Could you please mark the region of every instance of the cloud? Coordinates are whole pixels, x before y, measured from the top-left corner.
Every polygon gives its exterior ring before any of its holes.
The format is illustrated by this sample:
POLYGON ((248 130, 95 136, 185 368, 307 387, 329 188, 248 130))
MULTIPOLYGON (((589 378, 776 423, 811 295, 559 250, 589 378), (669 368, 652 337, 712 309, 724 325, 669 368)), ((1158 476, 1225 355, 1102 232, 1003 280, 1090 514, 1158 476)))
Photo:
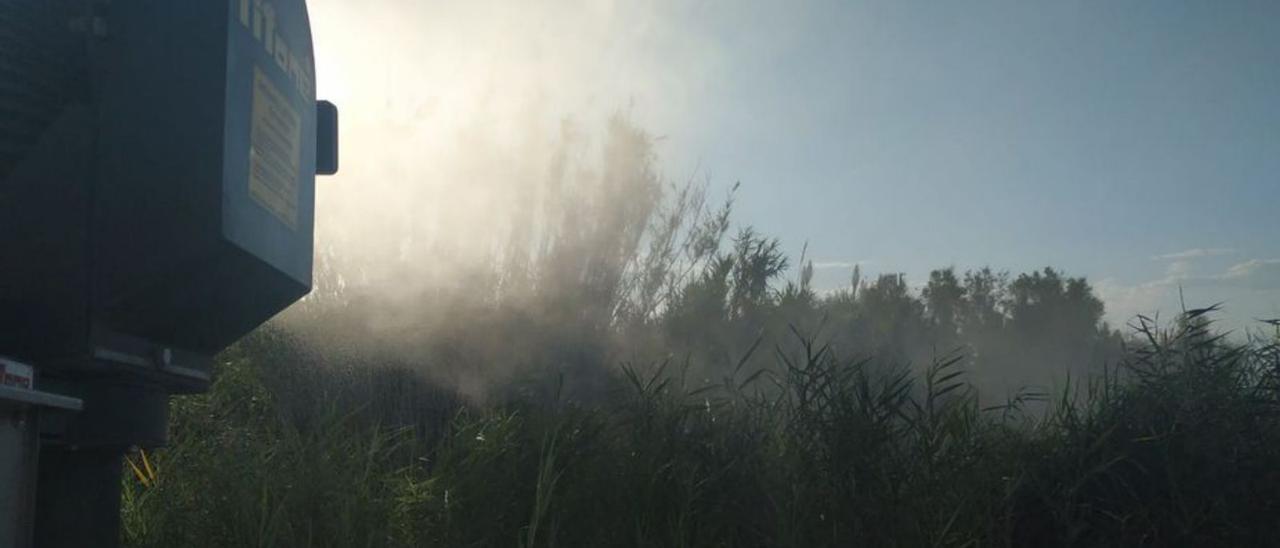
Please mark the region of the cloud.
POLYGON ((829 269, 851 269, 857 266, 866 266, 873 263, 873 261, 867 260, 859 260, 855 261, 845 260, 838 260, 836 261, 817 261, 813 262, 813 267, 818 270, 829 269))
MULTIPOLYGON (((1196 305, 1228 302, 1228 316, 1235 318, 1226 324, 1233 329, 1253 327, 1250 317, 1275 317, 1274 311, 1280 304, 1280 259, 1255 259, 1234 264, 1224 270, 1206 275, 1190 275, 1188 261, 1174 259, 1161 278, 1135 284, 1125 284, 1112 279, 1103 279, 1094 284, 1095 289, 1106 304, 1108 320, 1114 324, 1122 324, 1131 320, 1135 314, 1151 315, 1157 311, 1164 311, 1166 315, 1176 312, 1182 306, 1179 288, 1187 288, 1186 297, 1194 300, 1196 305)), ((1209 256, 1202 253, 1196 256, 1209 256)))
POLYGON ((1168 309, 1167 305, 1175 287, 1168 277, 1134 285, 1128 285, 1109 278, 1100 280, 1094 283, 1095 291, 1105 304, 1107 320, 1114 325, 1124 325, 1139 314, 1151 316, 1161 309, 1168 309))
POLYGON ((1255 259, 1233 265, 1224 273, 1213 277, 1213 280, 1223 284, 1257 290, 1271 290, 1280 289, 1280 259, 1255 259))
POLYGON ((1253 259, 1230 266, 1223 272, 1206 275, 1191 275, 1189 261, 1173 261, 1166 269, 1166 275, 1162 278, 1141 284, 1141 286, 1162 287, 1186 286, 1191 287, 1231 287, 1262 290, 1280 289, 1280 259, 1253 259))
POLYGON ((1193 265, 1191 261, 1187 260, 1175 260, 1168 263, 1165 269, 1165 276, 1164 280, 1168 281, 1173 280, 1184 280, 1192 277, 1193 265))
POLYGON ((1221 256, 1233 254, 1238 251, 1233 248, 1194 248, 1152 257, 1153 260, 1164 261, 1182 261, 1201 258, 1221 256))

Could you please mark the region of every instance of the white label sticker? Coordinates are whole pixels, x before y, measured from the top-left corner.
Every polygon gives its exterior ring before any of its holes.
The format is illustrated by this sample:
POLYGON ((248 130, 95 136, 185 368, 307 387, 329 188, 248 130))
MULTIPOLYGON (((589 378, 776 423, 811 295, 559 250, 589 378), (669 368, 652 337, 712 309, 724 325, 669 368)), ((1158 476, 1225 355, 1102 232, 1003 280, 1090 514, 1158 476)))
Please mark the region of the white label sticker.
POLYGON ((249 188, 251 197, 293 230, 297 230, 299 193, 298 184, 301 144, 301 116, 287 99, 263 72, 260 68, 255 67, 250 144, 249 188))

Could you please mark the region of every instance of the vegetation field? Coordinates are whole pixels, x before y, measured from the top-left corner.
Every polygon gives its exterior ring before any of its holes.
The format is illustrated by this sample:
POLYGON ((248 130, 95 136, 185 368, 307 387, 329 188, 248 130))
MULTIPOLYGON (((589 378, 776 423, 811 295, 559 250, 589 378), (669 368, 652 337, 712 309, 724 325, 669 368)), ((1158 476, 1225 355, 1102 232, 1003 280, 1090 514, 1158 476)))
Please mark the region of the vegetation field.
POLYGON ((124 516, 126 541, 139 546, 999 546, 1271 545, 1280 531, 1275 515, 1280 509, 1280 403, 1275 345, 1233 346, 1209 335, 1192 320, 1169 332, 1155 333, 1107 378, 1074 386, 1047 411, 1031 417, 1016 400, 999 407, 982 407, 953 358, 938 362, 921 374, 872 375, 868 362, 844 360, 801 335, 775 355, 779 367, 691 389, 681 378, 678 364, 621 368, 603 400, 586 404, 563 400, 471 405, 447 398, 397 402, 410 376, 316 376, 280 334, 267 330, 228 353, 212 393, 174 401, 172 446, 132 458, 139 472, 126 479, 124 516), (315 395, 305 402, 288 399, 300 381, 315 395), (348 405, 359 391, 379 395, 364 405, 348 405))
MULTIPOLYGON (((124 487, 123 537, 130 546, 459 546, 669 547, 968 546, 1274 546, 1280 534, 1280 356, 1274 321, 1250 335, 1218 333, 1210 306, 1163 320, 1141 317, 1119 330, 1102 322, 1103 306, 1087 281, 1050 268, 1016 275, 991 269, 938 269, 918 288, 896 273, 865 279, 855 266, 845 289, 813 290, 813 262, 785 257, 777 242, 749 228, 731 229, 732 194, 717 205, 700 184, 669 185, 653 174, 650 138, 620 119, 609 125, 600 170, 558 170, 548 188, 562 189, 479 260, 459 263, 449 279, 425 275, 416 261, 390 265, 390 286, 322 254, 314 296, 221 355, 211 392, 172 400, 169 445, 131 453, 124 487)), ((417 258, 451 257, 447 248, 429 248, 417 258)))

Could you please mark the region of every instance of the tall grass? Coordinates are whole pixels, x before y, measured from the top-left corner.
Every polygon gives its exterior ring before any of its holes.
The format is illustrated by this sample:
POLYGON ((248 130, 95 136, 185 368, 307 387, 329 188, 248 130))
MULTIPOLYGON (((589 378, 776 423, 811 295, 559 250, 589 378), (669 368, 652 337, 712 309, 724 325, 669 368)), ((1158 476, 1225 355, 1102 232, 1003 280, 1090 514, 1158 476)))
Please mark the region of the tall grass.
POLYGON ((1096 378, 1080 379, 1051 397, 1048 413, 1026 412, 1025 397, 987 408, 965 380, 959 356, 942 355, 920 374, 843 355, 798 330, 770 349, 759 342, 742 350, 733 369, 718 383, 687 382, 691 363, 676 361, 624 366, 611 376, 605 397, 586 403, 561 397, 477 405, 444 398, 353 403, 360 384, 378 384, 376 376, 319 375, 279 334, 267 329, 224 355, 217 382, 210 394, 174 400, 171 445, 149 455, 154 477, 125 478, 124 540, 137 546, 1109 546, 1270 545, 1280 534, 1280 396, 1280 360, 1273 340, 1235 344, 1212 331, 1207 309, 1190 311, 1164 329, 1141 317, 1133 327, 1137 338, 1123 363, 1096 378), (763 353, 772 353, 771 366, 753 371, 745 366, 763 353))

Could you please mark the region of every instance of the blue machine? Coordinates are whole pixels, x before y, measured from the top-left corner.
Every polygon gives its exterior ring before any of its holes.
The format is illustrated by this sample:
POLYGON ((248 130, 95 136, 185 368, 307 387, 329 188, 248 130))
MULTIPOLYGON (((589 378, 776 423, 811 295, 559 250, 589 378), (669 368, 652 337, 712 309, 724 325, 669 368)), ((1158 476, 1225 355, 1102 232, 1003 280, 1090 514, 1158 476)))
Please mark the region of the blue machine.
POLYGON ((302 0, 0 0, 0 354, 35 365, 35 389, 83 400, 83 410, 64 425, 46 429, 41 466, 41 509, 35 513, 40 545, 95 545, 106 536, 58 540, 57 529, 93 529, 94 507, 58 507, 62 498, 109 499, 117 491, 120 456, 125 448, 164 443, 168 395, 204 391, 210 381, 212 356, 306 294, 311 288, 316 174, 333 174, 337 168, 337 113, 332 104, 317 100, 310 20, 302 0), (110 491, 101 496, 82 496, 94 488, 110 491))

